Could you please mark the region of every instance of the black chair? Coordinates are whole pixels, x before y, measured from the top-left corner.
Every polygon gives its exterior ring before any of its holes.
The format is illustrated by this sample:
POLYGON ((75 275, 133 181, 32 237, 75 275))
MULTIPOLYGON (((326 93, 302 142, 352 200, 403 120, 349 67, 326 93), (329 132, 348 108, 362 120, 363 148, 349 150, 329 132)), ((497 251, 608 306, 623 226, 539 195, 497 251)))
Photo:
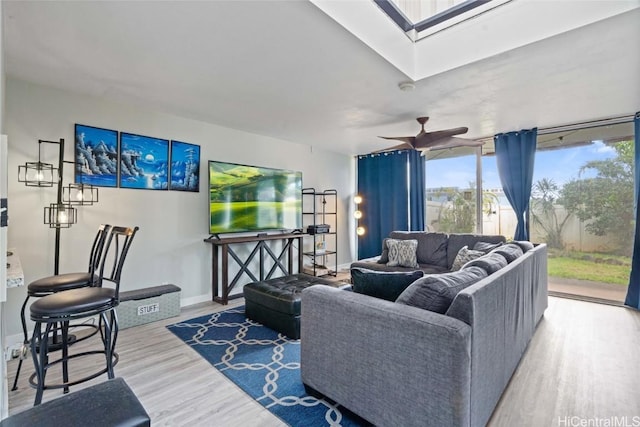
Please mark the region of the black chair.
POLYGON ((62 291, 40 298, 30 306, 31 319, 35 322, 31 344, 31 351, 36 372, 29 379, 30 385, 37 389, 34 406, 40 404, 45 389, 64 388, 66 392, 69 387, 92 379, 107 373, 109 380, 114 378, 114 367, 119 358, 115 350, 118 332, 116 309, 119 303, 119 293, 121 276, 123 265, 138 228, 112 226, 106 240, 98 272, 97 282, 94 286, 62 291), (100 350, 91 350, 69 355, 68 334, 70 321, 88 318, 93 316, 99 316, 98 326, 103 346, 100 350), (79 357, 104 353, 106 366, 98 371, 76 380, 70 380, 68 373, 68 361, 79 357), (60 325, 62 339, 60 345, 63 354, 58 360, 49 361, 49 335, 55 331, 56 325, 60 325), (62 383, 46 384, 45 380, 48 369, 56 364, 62 364, 62 383))
MULTIPOLYGON (((27 295, 21 309, 21 320, 24 338, 23 347, 12 389, 12 391, 17 390, 18 381, 23 361, 29 347, 29 340, 25 315, 25 310, 28 302, 31 297, 44 297, 61 291, 80 288, 94 285, 97 281, 96 271, 99 265, 105 241, 111 226, 107 224, 101 224, 99 227, 93 242, 90 253, 88 270, 85 272, 78 272, 55 275, 42 278, 30 283, 27 287, 27 295)), ((59 338, 57 334, 54 334, 49 350, 53 351, 59 343, 59 338)))

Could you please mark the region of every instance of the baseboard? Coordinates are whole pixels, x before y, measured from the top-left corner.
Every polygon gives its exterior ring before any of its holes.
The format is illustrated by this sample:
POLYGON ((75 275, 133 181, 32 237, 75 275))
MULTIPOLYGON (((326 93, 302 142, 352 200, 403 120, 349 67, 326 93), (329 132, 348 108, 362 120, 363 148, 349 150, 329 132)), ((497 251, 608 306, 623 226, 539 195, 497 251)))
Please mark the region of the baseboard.
POLYGON ((625 306, 623 302, 610 300, 594 297, 572 294, 562 292, 554 291, 548 291, 548 295, 551 296, 570 299, 578 300, 586 302, 590 302, 594 303, 610 305, 621 307, 625 306))
POLYGON ((209 292, 209 294, 206 294, 193 297, 185 298, 181 298, 180 302, 180 306, 183 307, 189 306, 205 302, 212 301, 212 296, 209 292))
MULTIPOLYGON (((6 348, 10 349, 19 348, 23 343, 24 338, 22 333, 18 333, 20 334, 9 335, 5 336, 5 344, 6 348)), ((28 331, 29 335, 31 335, 33 331, 28 331)))
POLYGON ((337 267, 338 272, 344 271, 345 272, 349 272, 351 264, 351 262, 347 263, 341 264, 340 263, 337 267))

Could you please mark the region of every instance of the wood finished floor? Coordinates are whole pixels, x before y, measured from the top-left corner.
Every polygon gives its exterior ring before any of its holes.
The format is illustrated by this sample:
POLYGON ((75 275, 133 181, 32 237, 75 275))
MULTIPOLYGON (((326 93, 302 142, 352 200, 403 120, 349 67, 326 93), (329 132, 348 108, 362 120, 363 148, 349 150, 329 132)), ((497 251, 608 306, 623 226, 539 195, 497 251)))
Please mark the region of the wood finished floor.
MULTIPOLYGON (((489 426, 562 426, 564 417, 598 418, 627 416, 631 423, 634 416, 640 417, 640 313, 630 309, 566 299, 550 297, 547 311, 519 366, 496 409, 489 426)), ((124 378, 136 394, 150 415, 154 426, 281 426, 285 425, 237 387, 163 326, 224 309, 220 304, 207 303, 182 309, 181 316, 120 331, 118 346, 121 361, 116 367, 116 375, 124 378)), ((26 359, 17 392, 9 392, 9 414, 24 410, 32 405, 35 392, 28 384, 28 377, 33 371, 32 360, 26 359)), ((100 365, 102 360, 98 358, 75 364, 79 374, 100 365)), ((9 386, 13 383, 17 361, 8 362, 9 386)), ((44 401, 61 396, 61 390, 45 391, 44 401)), ((73 391, 104 380, 105 375, 91 382, 73 387, 73 391)), ((243 305, 243 299, 231 301, 229 307, 243 305)), ((80 349, 84 342, 72 347, 80 349)))

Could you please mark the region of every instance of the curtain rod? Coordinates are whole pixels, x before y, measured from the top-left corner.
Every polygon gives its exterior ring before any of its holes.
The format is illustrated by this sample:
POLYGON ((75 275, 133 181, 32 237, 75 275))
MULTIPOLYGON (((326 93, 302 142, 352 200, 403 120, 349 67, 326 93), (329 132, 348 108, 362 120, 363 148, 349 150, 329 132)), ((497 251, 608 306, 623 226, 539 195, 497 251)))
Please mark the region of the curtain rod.
MULTIPOLYGON (((637 113, 629 114, 602 119, 591 120, 562 125, 545 127, 539 127, 537 134, 540 135, 544 135, 562 131, 566 131, 580 129, 623 123, 633 121, 634 117, 640 112, 637 113)), ((474 139, 479 141, 486 140, 493 140, 494 135, 474 139)))

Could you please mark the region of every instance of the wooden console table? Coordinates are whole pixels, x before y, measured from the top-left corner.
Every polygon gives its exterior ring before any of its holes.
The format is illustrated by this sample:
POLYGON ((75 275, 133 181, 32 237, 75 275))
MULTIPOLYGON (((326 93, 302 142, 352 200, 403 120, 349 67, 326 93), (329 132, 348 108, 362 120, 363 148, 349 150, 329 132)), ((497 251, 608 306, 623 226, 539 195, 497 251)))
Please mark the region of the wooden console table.
POLYGON ((236 285, 241 277, 245 273, 254 281, 263 281, 271 278, 276 271, 280 270, 286 275, 294 274, 293 268, 294 242, 297 241, 298 251, 298 272, 302 272, 303 257, 302 248, 304 234, 269 234, 258 236, 251 236, 224 238, 212 237, 203 240, 213 246, 212 255, 212 289, 213 301, 226 305, 228 300, 243 296, 239 294, 229 297, 229 293, 236 285), (243 262, 230 245, 255 243, 254 247, 247 259, 243 262), (233 279, 229 282, 229 255, 236 262, 240 269, 233 279), (258 277, 249 269, 249 265, 256 255, 259 255, 260 272, 258 277), (278 256, 267 243, 267 241, 283 240, 283 247, 278 256), (266 274, 264 266, 265 254, 275 263, 266 274), (221 294, 219 294, 219 247, 221 251, 221 294), (287 265, 283 265, 283 258, 287 255, 287 265))

